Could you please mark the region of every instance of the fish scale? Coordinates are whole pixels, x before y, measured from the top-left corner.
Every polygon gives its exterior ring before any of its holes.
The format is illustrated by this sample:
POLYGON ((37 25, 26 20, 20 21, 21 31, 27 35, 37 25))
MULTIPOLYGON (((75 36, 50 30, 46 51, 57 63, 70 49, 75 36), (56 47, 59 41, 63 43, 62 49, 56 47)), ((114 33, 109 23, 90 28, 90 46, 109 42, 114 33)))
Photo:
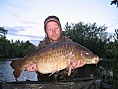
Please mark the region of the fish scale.
POLYGON ((30 54, 27 54, 24 58, 12 61, 10 65, 14 69, 13 73, 15 78, 18 78, 20 75, 23 69, 28 65, 34 64, 35 63, 37 67, 37 71, 43 74, 54 73, 61 70, 65 69, 69 66, 68 71, 69 71, 69 74, 71 74, 70 71, 71 73, 71 69, 73 65, 73 64, 77 64, 79 62, 77 61, 86 62, 86 64, 97 64, 99 60, 99 57, 93 53, 93 52, 81 45, 75 42, 64 42, 62 43, 57 43, 46 46, 29 53, 30 54), (69 65, 68 64, 68 59, 69 61, 69 65))

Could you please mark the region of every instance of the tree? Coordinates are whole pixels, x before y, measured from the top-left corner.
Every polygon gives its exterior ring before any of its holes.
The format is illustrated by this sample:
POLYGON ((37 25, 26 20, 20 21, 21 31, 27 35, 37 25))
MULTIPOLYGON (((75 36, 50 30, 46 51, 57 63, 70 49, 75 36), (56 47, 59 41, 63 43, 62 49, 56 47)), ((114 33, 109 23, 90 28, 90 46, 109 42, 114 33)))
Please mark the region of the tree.
POLYGON ((36 46, 31 43, 28 41, 27 40, 24 44, 24 48, 23 53, 24 56, 32 51, 36 49, 36 46))
POLYGON ((4 27, 0 27, 0 34, 1 32, 0 37, 2 37, 6 38, 6 33, 7 35, 8 30, 5 30, 4 27), (2 36, 2 34, 3 34, 3 35, 2 36))
POLYGON ((112 37, 114 38, 114 42, 110 42, 106 44, 105 49, 107 50, 105 50, 107 54, 110 58, 111 57, 115 58, 113 57, 117 58, 118 56, 118 29, 115 29, 115 32, 113 36, 112 37))
POLYGON ((0 38, 0 57, 8 57, 9 55, 9 51, 8 51, 10 48, 10 41, 9 41, 4 38, 0 38))
POLYGON ((111 5, 115 4, 115 6, 116 4, 118 8, 118 0, 113 0, 112 2, 111 0, 111 5))
POLYGON ((118 42, 118 29, 115 29, 115 33, 113 37, 116 43, 117 40, 118 42))
POLYGON ((103 24, 103 26, 99 26, 99 27, 95 24, 97 23, 90 24, 92 23, 85 24, 82 22, 81 22, 74 24, 70 24, 69 26, 68 22, 65 26, 65 31, 63 31, 64 36, 65 35, 74 41, 79 43, 92 51, 102 57, 106 56, 105 55, 104 45, 109 41, 108 34, 106 31, 107 27, 106 28, 103 24))

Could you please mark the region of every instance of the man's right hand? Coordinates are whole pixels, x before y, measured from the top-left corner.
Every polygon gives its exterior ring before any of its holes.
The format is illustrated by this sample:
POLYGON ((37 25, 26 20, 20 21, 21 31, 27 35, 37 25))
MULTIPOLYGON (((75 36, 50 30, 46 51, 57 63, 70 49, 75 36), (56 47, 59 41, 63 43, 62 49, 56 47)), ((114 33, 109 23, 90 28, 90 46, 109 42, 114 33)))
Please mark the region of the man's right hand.
POLYGON ((27 71, 30 72, 36 72, 37 70, 36 64, 30 64, 32 65, 27 65, 26 68, 27 71))

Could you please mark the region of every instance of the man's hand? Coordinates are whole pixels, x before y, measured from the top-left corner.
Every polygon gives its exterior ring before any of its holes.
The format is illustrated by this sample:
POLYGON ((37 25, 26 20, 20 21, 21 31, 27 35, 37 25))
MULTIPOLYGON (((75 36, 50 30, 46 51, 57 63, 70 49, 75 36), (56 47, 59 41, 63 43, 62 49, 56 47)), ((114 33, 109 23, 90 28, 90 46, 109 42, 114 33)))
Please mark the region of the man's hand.
POLYGON ((76 62, 71 62, 69 58, 67 62, 68 66, 67 68, 69 68, 71 66, 72 69, 75 69, 83 66, 87 63, 80 60, 79 61, 75 63, 76 62))
POLYGON ((28 65, 26 66, 26 70, 29 72, 36 72, 37 70, 36 64, 31 64, 33 65, 28 65))

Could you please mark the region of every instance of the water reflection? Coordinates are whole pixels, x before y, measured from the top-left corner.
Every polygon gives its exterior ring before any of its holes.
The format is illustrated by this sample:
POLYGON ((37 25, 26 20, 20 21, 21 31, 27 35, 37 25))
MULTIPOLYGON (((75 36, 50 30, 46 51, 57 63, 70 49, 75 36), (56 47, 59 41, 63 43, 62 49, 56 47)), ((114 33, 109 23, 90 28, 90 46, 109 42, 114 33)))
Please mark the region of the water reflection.
POLYGON ((117 67, 118 63, 117 58, 112 59, 114 58, 111 59, 107 59, 103 58, 105 59, 101 58, 103 59, 99 62, 99 69, 98 67, 99 76, 104 82, 113 83, 115 84, 118 83, 118 71, 117 67))
MULTIPOLYGON (((3 81, 8 81, 6 82, 12 81, 16 81, 14 76, 13 75, 13 70, 10 66, 11 61, 0 61, 0 82, 3 81)), ((18 79, 18 81, 26 81, 26 79, 33 81, 37 81, 37 74, 34 72, 30 72, 28 73, 27 71, 23 71, 21 75, 18 79)))

